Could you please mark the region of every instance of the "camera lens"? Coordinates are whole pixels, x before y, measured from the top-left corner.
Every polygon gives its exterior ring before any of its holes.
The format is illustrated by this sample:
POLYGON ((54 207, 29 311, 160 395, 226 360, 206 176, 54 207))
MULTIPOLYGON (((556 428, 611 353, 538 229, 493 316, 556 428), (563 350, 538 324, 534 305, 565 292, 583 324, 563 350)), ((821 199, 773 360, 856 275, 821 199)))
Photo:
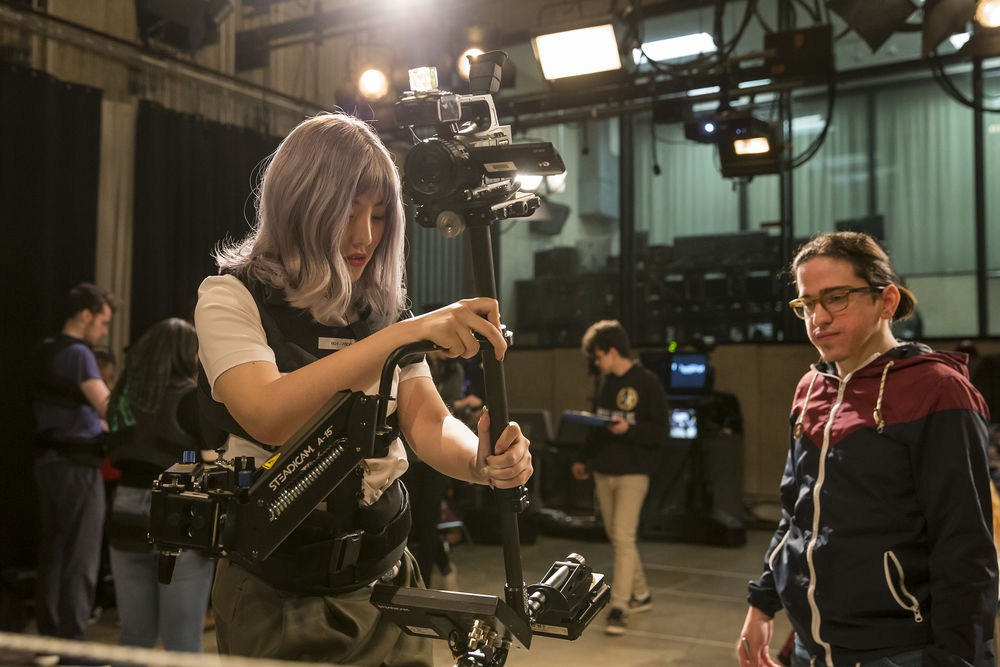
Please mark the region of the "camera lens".
POLYGON ((440 233, 447 238, 454 238, 463 232, 466 227, 465 223, 461 216, 453 211, 445 210, 439 213, 437 217, 435 226, 440 233))
POLYGON ((405 186, 424 199, 441 199, 449 196, 467 185, 477 182, 477 167, 473 164, 465 147, 458 141, 447 139, 431 139, 412 147, 404 162, 405 186))

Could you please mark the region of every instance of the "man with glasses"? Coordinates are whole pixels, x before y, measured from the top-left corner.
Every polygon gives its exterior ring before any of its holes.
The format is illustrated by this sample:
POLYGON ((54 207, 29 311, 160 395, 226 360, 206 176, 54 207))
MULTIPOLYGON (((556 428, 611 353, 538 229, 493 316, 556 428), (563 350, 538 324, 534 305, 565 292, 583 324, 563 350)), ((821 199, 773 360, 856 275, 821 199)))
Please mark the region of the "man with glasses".
POLYGON ((791 266, 799 296, 788 304, 803 321, 821 360, 798 382, 791 413, 791 444, 781 484, 782 518, 767 553, 761 578, 749 584, 749 610, 737 645, 740 667, 776 666, 768 651, 776 611, 785 609, 797 636, 791 666, 928 667, 932 665, 994 666, 993 626, 997 605, 997 556, 993 545, 987 452, 988 409, 968 379, 964 355, 933 351, 921 344, 896 342, 891 330, 892 320, 909 316, 917 301, 900 282, 886 254, 870 237, 851 231, 817 236, 799 250, 791 266))

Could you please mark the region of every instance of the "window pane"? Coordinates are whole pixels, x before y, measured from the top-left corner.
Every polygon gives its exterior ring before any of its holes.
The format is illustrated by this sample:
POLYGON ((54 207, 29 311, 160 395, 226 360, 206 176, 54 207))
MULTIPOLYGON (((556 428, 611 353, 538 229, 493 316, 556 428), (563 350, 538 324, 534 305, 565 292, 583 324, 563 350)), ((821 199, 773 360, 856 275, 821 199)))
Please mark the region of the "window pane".
MULTIPOLYGON (((1000 180, 1000 114, 987 112, 984 116, 984 138, 986 198, 986 235, 988 315, 987 330, 989 334, 995 336, 1000 335, 1000 193, 995 186, 1000 180)), ((1000 64, 992 69, 985 71, 984 91, 991 95, 1000 95, 1000 64)), ((988 97, 986 101, 988 108, 1000 108, 1000 97, 988 97)))
POLYGON ((549 126, 515 137, 515 141, 551 141, 561 154, 567 169, 565 179, 547 177, 537 191, 545 202, 532 218, 500 222, 498 229, 500 244, 500 298, 504 320, 515 329, 517 345, 578 345, 585 329, 596 320, 619 317, 618 257, 620 250, 619 215, 619 140, 617 120, 596 120, 587 122, 549 126))
MULTIPOLYGON (((819 152, 793 171, 794 213, 794 237, 799 239, 841 228, 851 228, 860 231, 876 231, 879 221, 869 219, 869 137, 867 117, 867 94, 839 92, 836 96, 832 121, 819 152)), ((814 94, 795 99, 793 105, 792 139, 794 156, 804 156, 824 129, 828 112, 828 97, 824 90, 821 95, 814 94)))
POLYGON ((757 337, 770 338, 774 331, 770 315, 747 309, 754 290, 769 292, 773 277, 767 258, 770 251, 767 232, 748 235, 740 230, 740 185, 721 176, 717 146, 686 140, 683 123, 651 125, 652 117, 648 114, 635 118, 635 180, 636 276, 633 299, 636 310, 634 341, 647 345, 709 337, 718 342, 741 341, 757 337), (660 166, 660 175, 654 174, 654 165, 660 166))
POLYGON ((973 334, 977 331, 975 299, 975 215, 973 177, 971 110, 948 97, 932 80, 884 87, 876 93, 876 162, 878 210, 885 215, 886 245, 897 271, 917 295, 919 302, 917 324, 910 327, 913 338, 973 334))

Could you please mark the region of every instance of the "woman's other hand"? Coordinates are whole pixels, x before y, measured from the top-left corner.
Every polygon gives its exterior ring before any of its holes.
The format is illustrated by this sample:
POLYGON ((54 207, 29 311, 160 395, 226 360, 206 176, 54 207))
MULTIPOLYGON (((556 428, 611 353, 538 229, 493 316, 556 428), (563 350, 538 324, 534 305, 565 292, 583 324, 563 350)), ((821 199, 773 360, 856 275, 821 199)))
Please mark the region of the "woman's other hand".
POLYGON ((477 427, 479 439, 479 459, 482 472, 485 477, 483 481, 497 488, 512 488, 525 484, 533 473, 530 450, 530 442, 522 433, 518 424, 511 421, 499 437, 494 453, 490 453, 492 449, 490 441, 490 416, 488 410, 484 410, 477 427))

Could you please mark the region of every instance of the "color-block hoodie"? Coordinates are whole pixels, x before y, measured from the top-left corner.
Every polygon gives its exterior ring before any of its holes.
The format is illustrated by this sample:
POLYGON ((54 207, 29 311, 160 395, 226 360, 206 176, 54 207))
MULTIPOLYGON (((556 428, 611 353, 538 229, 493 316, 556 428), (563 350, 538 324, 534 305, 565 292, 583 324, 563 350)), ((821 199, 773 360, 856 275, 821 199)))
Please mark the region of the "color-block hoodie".
POLYGON ((781 484, 782 518, 767 553, 762 577, 749 583, 749 603, 771 616, 784 607, 796 632, 818 664, 839 667, 924 647, 924 667, 943 665, 994 666, 992 642, 998 595, 997 556, 993 541, 987 453, 988 411, 982 398, 969 382, 963 354, 934 352, 920 344, 903 344, 871 360, 841 379, 832 364, 818 363, 799 381, 791 413, 791 443, 781 484))

